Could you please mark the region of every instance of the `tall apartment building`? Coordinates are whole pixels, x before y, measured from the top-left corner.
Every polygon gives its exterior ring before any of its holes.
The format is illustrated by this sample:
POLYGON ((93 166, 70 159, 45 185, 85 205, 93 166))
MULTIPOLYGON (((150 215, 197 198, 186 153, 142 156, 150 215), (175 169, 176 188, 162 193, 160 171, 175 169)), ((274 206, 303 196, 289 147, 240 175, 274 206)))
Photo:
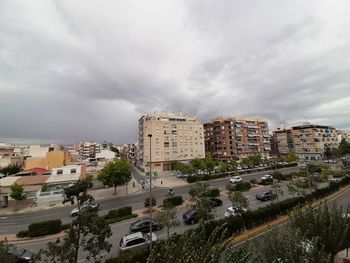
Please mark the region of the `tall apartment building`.
POLYGON ((273 154, 286 154, 294 153, 294 148, 292 136, 292 130, 290 129, 278 129, 275 131, 273 131, 273 133, 271 141, 271 145, 274 144, 272 148, 273 148, 273 154))
POLYGON ((205 146, 206 152, 212 155, 214 159, 222 162, 226 162, 234 157, 245 157, 249 155, 254 155, 259 154, 264 157, 268 157, 270 149, 270 138, 268 130, 268 123, 264 120, 257 119, 253 118, 232 116, 227 118, 220 117, 204 124, 204 128, 205 146))
POLYGON ((337 130, 333 127, 324 125, 317 125, 309 123, 305 123, 305 124, 297 126, 292 127, 289 129, 285 129, 274 131, 273 134, 277 139, 278 147, 278 154, 286 154, 293 153, 300 157, 299 158, 307 160, 317 160, 323 158, 324 152, 327 148, 333 148, 337 147, 339 143, 337 130))
POLYGON ((97 142, 91 143, 93 142, 77 142, 75 145, 75 149, 80 155, 83 159, 92 158, 96 158, 96 153, 100 153, 101 151, 101 144, 95 143, 97 142))
POLYGON ((203 126, 195 117, 191 117, 180 114, 164 113, 157 113, 144 115, 139 120, 139 144, 137 155, 137 165, 146 172, 149 172, 150 148, 151 146, 151 155, 152 171, 156 171, 160 173, 171 170, 171 161, 189 161, 195 158, 205 158, 203 126), (147 135, 152 135, 150 145, 150 139, 147 135))

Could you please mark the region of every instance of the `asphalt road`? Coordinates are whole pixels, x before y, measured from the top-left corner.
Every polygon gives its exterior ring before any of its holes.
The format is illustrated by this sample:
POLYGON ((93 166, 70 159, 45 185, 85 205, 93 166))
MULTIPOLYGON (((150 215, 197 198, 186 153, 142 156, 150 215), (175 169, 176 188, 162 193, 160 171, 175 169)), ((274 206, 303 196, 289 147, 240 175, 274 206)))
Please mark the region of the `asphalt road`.
MULTIPOLYGON (((61 219, 63 223, 70 223, 72 220, 70 213, 75 206, 68 207, 54 208, 35 212, 4 216, 0 216, 0 235, 17 233, 21 230, 27 229, 27 226, 32 223, 55 219, 61 219)), ((133 195, 116 197, 112 199, 103 200, 99 200, 100 208, 99 214, 106 214, 109 210, 126 206, 132 206, 133 211, 144 208, 144 200, 149 194, 149 189, 143 189, 142 192, 133 195)), ((157 200, 158 206, 166 196, 167 189, 158 187, 152 187, 152 194, 157 200)), ((220 190, 224 190, 229 181, 228 177, 216 180, 208 181, 209 185, 219 188, 220 190)), ((175 195, 181 195, 186 199, 188 196, 188 192, 193 186, 193 184, 186 185, 174 188, 175 195)), ((267 171, 244 175, 242 177, 244 182, 248 182, 253 178, 259 180, 261 176, 270 172, 268 171, 267 171)), ((279 169, 284 173, 299 170, 298 166, 289 168, 279 169)), ((133 176, 140 180, 141 178, 137 171, 133 171, 133 176)))

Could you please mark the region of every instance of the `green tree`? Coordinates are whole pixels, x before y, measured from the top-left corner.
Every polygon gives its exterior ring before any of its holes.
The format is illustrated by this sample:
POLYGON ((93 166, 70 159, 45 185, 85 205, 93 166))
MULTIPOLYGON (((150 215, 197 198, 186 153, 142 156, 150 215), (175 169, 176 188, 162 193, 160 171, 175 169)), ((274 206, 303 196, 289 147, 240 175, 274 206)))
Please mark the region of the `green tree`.
POLYGON ((79 254, 79 250, 85 252, 85 259, 89 260, 92 259, 97 259, 106 252, 109 252, 112 246, 108 240, 112 234, 110 227, 103 218, 99 217, 95 211, 85 210, 80 212, 76 220, 74 220, 63 238, 56 239, 56 242, 49 242, 47 248, 39 252, 39 259, 45 262, 65 262, 74 263, 78 262, 79 254))
POLYGON ((92 180, 93 176, 89 176, 85 178, 80 180, 79 180, 73 185, 64 189, 64 198, 63 203, 69 202, 73 205, 76 201, 77 203, 79 211, 80 209, 80 205, 87 201, 93 201, 93 197, 87 193, 88 189, 90 189, 93 185, 92 180))
POLYGON ((260 241, 256 242, 254 246, 256 258, 253 262, 269 263, 272 262, 285 262, 302 263, 306 262, 313 263, 324 263, 328 262, 329 258, 328 254, 323 251, 322 246, 320 246, 318 238, 307 239, 302 233, 301 231, 293 229, 287 226, 280 230, 275 229, 266 233, 260 241))
POLYGON ((8 253, 8 246, 5 242, 1 241, 0 242, 0 262, 9 263, 15 263, 16 261, 16 257, 8 253))
POLYGON ((217 163, 212 157, 210 154, 207 154, 204 160, 204 163, 206 170, 211 171, 212 171, 217 164, 217 163))
POLYGON ((2 173, 8 175, 12 175, 18 173, 22 170, 23 166, 20 164, 12 164, 8 165, 8 166, 1 169, 0 168, 0 173, 2 173))
POLYGON ((152 205, 152 207, 156 206, 156 200, 152 195, 150 199, 150 197, 145 198, 144 205, 147 209, 148 208, 152 205))
POLYGON ((209 184, 204 182, 199 182, 191 189, 190 189, 189 193, 192 198, 194 202, 190 205, 191 209, 192 209, 196 210, 199 218, 202 219, 207 219, 211 217, 212 217, 212 209, 213 211, 212 203, 210 199, 208 196, 209 188, 209 184))
POLYGON ((271 185, 271 189, 273 193, 276 197, 277 202, 279 202, 279 196, 283 196, 284 192, 281 188, 281 184, 276 180, 273 179, 273 184, 271 185))
POLYGON ((163 225, 167 228, 167 236, 169 240, 170 232, 170 228, 175 227, 181 224, 180 220, 177 217, 177 211, 176 207, 165 206, 158 214, 157 217, 158 222, 163 225))
POLYGON ((332 207, 328 207, 326 204, 322 205, 315 209, 310 206, 303 209, 295 209, 290 216, 292 227, 304 233, 305 237, 309 239, 318 238, 325 251, 331 255, 331 262, 333 262, 334 256, 340 251, 348 247, 350 239, 350 218, 344 215, 349 213, 349 211, 343 211, 342 207, 338 208, 335 203, 332 207))
POLYGON ((192 159, 191 163, 192 167, 196 170, 203 170, 205 167, 204 161, 202 159, 196 158, 194 159, 192 159))
POLYGON ((240 192, 234 192, 229 195, 229 199, 232 203, 232 206, 237 208, 237 209, 241 211, 249 208, 249 202, 247 198, 240 192))
POLYGON ((114 194, 117 194, 117 186, 119 185, 123 185, 130 181, 131 177, 130 169, 130 165, 128 161, 123 159, 116 159, 106 164, 106 166, 102 169, 97 178, 102 182, 104 186, 114 187, 114 194))
POLYGON ((298 161, 299 159, 299 157, 294 154, 289 154, 285 157, 285 161, 289 163, 298 161))
POLYGON ((15 183, 10 186, 11 194, 10 192, 10 197, 15 200, 15 209, 17 209, 17 201, 21 201, 26 199, 26 194, 24 193, 24 189, 22 185, 17 185, 19 184, 15 183))

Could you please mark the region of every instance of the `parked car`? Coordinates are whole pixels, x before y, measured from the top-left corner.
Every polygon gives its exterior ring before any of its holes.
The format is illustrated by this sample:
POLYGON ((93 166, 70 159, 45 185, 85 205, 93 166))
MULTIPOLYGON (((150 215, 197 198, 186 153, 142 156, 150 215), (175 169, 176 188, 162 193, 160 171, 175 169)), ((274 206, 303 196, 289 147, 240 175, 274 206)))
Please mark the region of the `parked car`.
MULTIPOLYGON (((119 247, 119 251, 120 253, 124 253, 128 251, 137 251, 147 249, 149 245, 151 238, 151 237, 150 233, 146 233, 138 232, 137 233, 133 233, 128 235, 126 235, 120 240, 119 247)), ((152 233, 152 241, 157 241, 158 238, 157 238, 156 234, 152 233)))
POLYGON ((223 201, 221 199, 217 198, 210 198, 210 200, 212 204, 213 207, 221 206, 223 205, 223 201))
POLYGON ((198 214, 196 210, 190 210, 186 211, 183 215, 183 220, 185 224, 194 224, 198 222, 199 221, 198 214))
POLYGON ((237 170, 242 170, 242 167, 238 165, 237 168, 237 170))
POLYGON ((232 207, 230 207, 226 209, 224 214, 226 218, 227 217, 239 215, 248 211, 247 210, 246 208, 239 208, 231 206, 232 207))
MULTIPOLYGON (((150 218, 145 218, 136 221, 130 225, 130 233, 140 232, 144 233, 148 233, 150 229, 150 226, 151 222, 150 218)), ((152 221, 152 231, 157 231, 161 229, 162 227, 157 221, 153 220, 152 221)))
POLYGON ((234 177, 230 178, 230 183, 238 183, 242 182, 242 177, 240 176, 232 176, 234 177))
POLYGON ((273 176, 269 174, 263 176, 262 175, 261 180, 263 180, 273 179, 273 176))
MULTIPOLYGON (((93 210, 97 211, 99 207, 99 204, 97 203, 87 203, 80 206, 80 211, 87 210, 93 210)), ((79 209, 78 208, 74 208, 71 212, 70 214, 72 217, 77 216, 78 216, 79 212, 79 209)))
POLYGON ((263 201, 266 201, 275 199, 275 195, 271 192, 273 191, 266 191, 268 192, 264 192, 256 195, 256 199, 263 201))
POLYGON ((16 260, 16 263, 30 263, 34 262, 35 254, 31 251, 11 244, 7 246, 7 253, 15 256, 16 260))

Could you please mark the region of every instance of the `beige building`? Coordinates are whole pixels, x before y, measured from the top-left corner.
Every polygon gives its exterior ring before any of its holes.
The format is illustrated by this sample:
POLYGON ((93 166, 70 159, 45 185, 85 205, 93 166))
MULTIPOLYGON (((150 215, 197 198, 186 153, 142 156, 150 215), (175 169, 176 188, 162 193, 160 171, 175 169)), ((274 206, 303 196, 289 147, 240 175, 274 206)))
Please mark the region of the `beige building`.
POLYGON ((210 153, 214 159, 223 162, 229 161, 234 157, 246 157, 250 155, 256 155, 258 154, 264 157, 268 157, 270 150, 270 139, 267 121, 255 118, 247 117, 229 116, 231 117, 220 117, 210 121, 210 122, 204 124, 205 146, 206 153, 210 153))
POLYGON ((278 150, 277 154, 284 154, 293 153, 300 157, 299 158, 307 160, 316 160, 323 159, 325 150, 329 147, 331 149, 337 147, 339 143, 337 131, 334 127, 322 125, 317 125, 309 123, 305 123, 305 124, 293 127, 289 129, 285 129, 274 131, 273 134, 277 143, 278 150))
POLYGON ((195 158, 205 158, 203 126, 197 119, 196 117, 190 117, 182 114, 162 113, 155 113, 142 116, 139 120, 139 144, 137 156, 137 165, 146 172, 149 172, 150 148, 151 146, 151 155, 152 171, 156 171, 158 173, 171 170, 171 161, 189 161, 195 158), (147 135, 152 135, 150 145, 150 137, 147 135))
POLYGON ((96 154, 101 152, 101 144, 94 142, 77 142, 74 147, 77 152, 79 152, 80 156, 84 159, 91 158, 96 158, 96 154))
POLYGON ((62 150, 55 150, 47 152, 45 157, 42 158, 38 157, 31 157, 26 159, 25 164, 25 170, 28 170, 34 168, 52 169, 53 168, 67 165, 73 163, 72 157, 68 151, 64 149, 62 150))

